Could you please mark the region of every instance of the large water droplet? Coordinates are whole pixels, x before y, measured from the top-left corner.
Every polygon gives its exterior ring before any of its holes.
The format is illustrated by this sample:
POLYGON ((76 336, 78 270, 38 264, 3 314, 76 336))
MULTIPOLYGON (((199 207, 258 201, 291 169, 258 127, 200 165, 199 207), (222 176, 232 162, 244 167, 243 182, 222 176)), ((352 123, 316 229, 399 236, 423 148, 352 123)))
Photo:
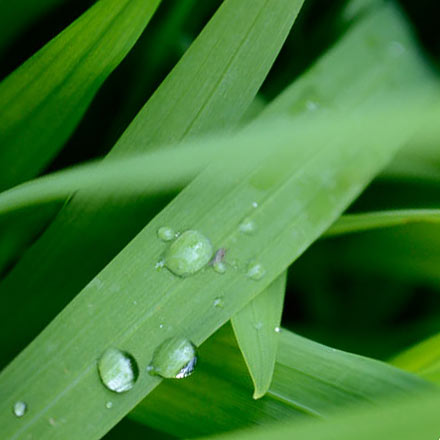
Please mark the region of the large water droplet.
POLYGON ((247 276, 252 279, 257 281, 263 278, 264 277, 266 272, 264 268, 261 263, 255 262, 251 262, 248 267, 247 276))
POLYGON ((152 375, 156 375, 165 378, 175 378, 179 379, 184 378, 192 374, 195 368, 197 361, 195 346, 187 339, 179 337, 174 337, 166 340, 158 347, 154 353, 153 358, 147 370, 152 375))
POLYGON ((245 218, 241 223, 239 226, 240 233, 241 232, 247 234, 253 234, 256 230, 257 229, 256 224, 253 220, 249 218, 245 218))
POLYGON ((25 402, 21 401, 17 401, 14 405, 13 408, 13 412, 15 416, 20 417, 24 416, 27 411, 27 405, 25 402))
POLYGON ((98 361, 98 371, 103 384, 112 391, 119 393, 125 392, 132 389, 139 375, 139 371, 136 362, 132 356, 115 348, 108 348, 98 361))
POLYGON ((191 275, 195 273, 209 263, 213 254, 213 248, 208 238, 199 232, 192 230, 188 230, 181 234, 170 246, 165 256, 165 265, 170 271, 176 275, 183 277, 191 275))
POLYGON ((176 236, 176 235, 173 229, 169 227, 165 226, 161 227, 160 227, 157 232, 158 238, 162 240, 163 241, 173 241, 176 236))

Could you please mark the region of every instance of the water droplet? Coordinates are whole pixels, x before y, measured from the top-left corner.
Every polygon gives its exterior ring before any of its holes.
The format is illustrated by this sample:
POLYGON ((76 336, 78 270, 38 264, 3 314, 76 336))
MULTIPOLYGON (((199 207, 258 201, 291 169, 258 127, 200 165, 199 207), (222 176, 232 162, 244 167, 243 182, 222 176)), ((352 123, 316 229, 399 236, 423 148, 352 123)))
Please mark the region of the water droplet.
POLYGON ((223 308, 224 306, 224 302, 222 297, 218 297, 214 299, 213 303, 214 307, 219 308, 223 308))
POLYGON ((266 272, 262 264, 256 262, 252 262, 254 263, 249 264, 247 274, 248 277, 254 280, 260 280, 264 277, 266 272))
POLYGON ((241 223, 239 227, 240 232, 247 234, 251 234, 255 232, 256 230, 256 226, 255 222, 251 219, 249 218, 245 218, 241 223))
POLYGON ((179 379, 184 378, 192 374, 195 368, 197 361, 195 346, 187 339, 179 337, 174 337, 166 340, 158 347, 154 353, 153 358, 147 369, 150 375, 157 375, 166 378, 175 378, 179 379))
POLYGON ((263 323, 260 321, 254 324, 254 328, 257 330, 261 330, 259 329, 263 328, 263 323))
POLYGON ((316 102, 311 100, 307 100, 305 105, 307 110, 312 112, 318 110, 319 106, 320 105, 316 102))
POLYGON ((252 201, 252 207, 254 208, 258 208, 259 204, 258 206, 258 202, 254 201, 253 203, 252 201))
POLYGON ((161 323, 159 326, 160 329, 164 328, 164 324, 161 323))
POLYGON ((181 234, 170 246, 165 256, 165 265, 173 274, 183 277, 192 275, 198 271, 210 262, 213 253, 213 249, 211 243, 204 235, 197 231, 189 230, 181 234))
POLYGON ((157 234, 158 238, 162 240, 163 241, 170 241, 175 239, 176 235, 175 231, 172 228, 165 226, 158 228, 157 234))
POLYGON ((139 375, 139 371, 136 362, 132 356, 115 348, 108 348, 98 361, 98 371, 103 384, 112 391, 119 393, 125 392, 132 389, 139 375))
POLYGON ((137 305, 137 301, 135 299, 133 302, 134 305, 137 305))
POLYGON ((397 57, 403 54, 406 50, 404 45, 398 41, 392 41, 389 45, 389 50, 391 54, 392 55, 396 57, 397 57))
POLYGON ((111 409, 113 407, 113 403, 111 401, 107 401, 105 405, 107 409, 111 409))
POLYGON ((14 405, 13 407, 13 411, 15 416, 20 417, 24 416, 27 411, 27 405, 25 402, 21 401, 17 401, 14 405))
POLYGON ((213 269, 218 273, 222 274, 226 272, 227 268, 225 263, 223 262, 216 262, 214 263, 213 264, 213 269))
POLYGON ((277 327, 274 328, 274 330, 276 333, 280 333, 281 332, 281 328, 277 326, 277 327))
POLYGON ((163 259, 159 260, 155 265, 155 269, 158 270, 162 269, 165 265, 165 260, 163 259))
POLYGON ((55 426, 56 422, 55 422, 54 418, 50 417, 52 418, 49 418, 49 423, 51 426, 55 426))

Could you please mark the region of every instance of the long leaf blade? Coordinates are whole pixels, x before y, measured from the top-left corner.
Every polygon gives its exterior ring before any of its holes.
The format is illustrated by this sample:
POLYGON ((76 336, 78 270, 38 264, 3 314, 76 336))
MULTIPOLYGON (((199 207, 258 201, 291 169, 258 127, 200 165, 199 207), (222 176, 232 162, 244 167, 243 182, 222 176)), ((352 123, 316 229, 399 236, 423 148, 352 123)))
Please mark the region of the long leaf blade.
POLYGON ((321 419, 331 417, 338 408, 379 403, 383 397, 414 395, 431 387, 415 376, 407 374, 384 363, 329 348, 301 337, 285 329, 281 331, 273 382, 265 397, 254 402, 251 397, 252 385, 248 378, 238 347, 234 341, 231 329, 227 326, 219 331, 202 346, 199 353, 199 370, 186 381, 175 382, 165 381, 130 413, 130 417, 140 422, 179 437, 195 437, 286 420, 321 419), (363 384, 362 389, 358 387, 359 382, 363 384))
POLYGON ((0 85, 0 101, 2 108, 0 119, 0 189, 4 189, 26 180, 38 174, 57 154, 78 123, 99 88, 106 78, 130 50, 149 21, 161 0, 101 0, 4 80, 0 85))
MULTIPOLYGON (((6 438, 16 435, 32 434, 41 437, 52 431, 46 420, 47 414, 55 420, 62 420, 62 429, 56 431, 56 438, 98 438, 159 384, 160 380, 145 372, 155 348, 170 336, 183 335, 198 345, 266 287, 324 231, 372 178, 389 160, 395 150, 403 143, 419 124, 433 95, 426 89, 427 96, 423 94, 408 102, 409 109, 395 108, 393 103, 383 114, 367 101, 362 109, 340 118, 348 128, 342 132, 326 117, 327 127, 317 134, 315 120, 282 121, 269 128, 264 125, 233 137, 228 142, 238 153, 245 144, 253 148, 254 156, 237 157, 236 167, 220 163, 210 166, 149 224, 75 299, 0 375, 0 393, 5 396, 0 405, 0 419, 6 438), (157 239, 157 229, 167 224, 178 231, 194 228, 209 237, 214 246, 228 248, 228 257, 238 261, 238 269, 231 268, 226 274, 220 275, 209 269, 187 279, 181 279, 164 270, 158 272, 155 265, 167 247, 157 239), (129 392, 116 398, 111 412, 105 410, 105 403, 113 394, 100 383, 95 361, 109 345, 128 351, 135 357, 141 371, 136 386, 129 392), (238 230, 238 225, 249 212, 252 200, 257 200, 260 206, 254 218, 259 226, 259 240, 246 240, 238 230), (8 411, 17 400, 25 400, 34 408, 25 420, 17 420, 8 411), (243 272, 251 259, 256 259, 267 271, 259 282, 249 278, 243 272), (290 165, 282 174, 267 173, 268 154, 272 156, 273 163, 290 165), (225 307, 219 310, 214 303, 219 291, 224 292, 225 307), (322 169, 335 184, 322 186, 322 169), (79 410, 74 413, 68 410, 73 401, 79 410), (265 147, 270 141, 273 149, 269 154, 265 147), (364 133, 374 133, 376 137, 367 139, 364 133), (352 166, 346 166, 354 162, 358 165, 354 174, 352 166), (381 123, 385 116, 389 123, 385 126, 381 123), (354 144, 353 139, 365 140, 354 144), (280 212, 279 206, 289 207, 280 212), (299 146, 292 151, 291 145, 299 146)), ((224 145, 227 139, 213 139, 215 145, 224 145)))
POLYGON ((274 369, 279 337, 281 317, 283 306, 287 275, 283 273, 266 289, 240 311, 232 317, 231 322, 240 348, 243 354, 254 384, 254 390, 253 397, 256 399, 263 397, 269 388, 271 383, 274 369))
MULTIPOLYGON (((112 150, 111 158, 137 151, 145 151, 157 148, 164 143, 202 133, 211 129, 226 127, 238 121, 255 96, 284 41, 304 0, 280 0, 275 3, 267 0, 226 0, 172 72, 139 114, 112 150), (252 79, 240 72, 253 71, 252 79)), ((0 337, 3 353, 10 357, 26 344, 82 288, 132 239, 154 213, 149 197, 131 197, 114 192, 98 201, 87 193, 78 193, 59 215, 42 237, 27 253, 2 282, 0 290, 15 301, 13 292, 29 293, 25 301, 21 297, 19 315, 12 317, 12 303, 8 300, 8 313, 0 306, 1 319, 16 326, 18 321, 27 323, 18 329, 13 339, 0 337), (36 316, 34 300, 38 303, 44 302, 48 305, 36 316), (34 263, 35 259, 45 262, 36 269, 34 263), (72 274, 72 265, 78 269, 72 274)))

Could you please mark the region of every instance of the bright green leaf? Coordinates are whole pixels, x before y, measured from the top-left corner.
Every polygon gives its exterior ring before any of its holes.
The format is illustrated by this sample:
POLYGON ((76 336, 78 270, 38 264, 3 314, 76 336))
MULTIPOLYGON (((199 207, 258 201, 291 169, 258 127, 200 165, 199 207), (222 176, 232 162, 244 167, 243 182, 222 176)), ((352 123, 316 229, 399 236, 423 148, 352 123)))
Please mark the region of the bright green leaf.
POLYGON ((375 212, 356 214, 352 214, 344 215, 333 224, 325 234, 327 236, 332 236, 376 229, 408 224, 409 223, 440 223, 440 210, 434 209, 416 209, 412 210, 403 210, 375 212))
POLYGON ((337 409, 349 406, 377 404, 385 396, 405 396, 429 388, 428 384, 417 378, 381 362, 326 347, 294 334, 285 329, 279 334, 279 347, 272 384, 266 395, 261 399, 254 401, 251 396, 253 387, 230 328, 226 326, 214 335, 199 350, 199 364, 196 374, 184 381, 165 381, 145 399, 130 413, 130 417, 144 424, 180 437, 194 437, 284 420, 331 417, 337 409))
POLYGON ((405 370, 413 372, 428 380, 430 380, 440 385, 440 334, 437 334, 400 354, 391 360, 391 363, 396 366, 405 370))
POLYGON ((101 0, 4 80, 0 84, 0 100, 2 111, 0 118, 0 189, 5 189, 33 177, 48 165, 60 150, 80 120, 100 86, 108 76, 117 66, 132 47, 152 16, 161 0, 101 0))
POLYGON ((227 144, 237 152, 237 160, 213 163, 142 230, 140 234, 116 257, 0 375, 0 392, 6 397, 0 404, 0 422, 6 436, 32 434, 37 437, 44 437, 52 428, 47 422, 47 416, 64 422, 57 438, 98 438, 161 382, 145 372, 155 350, 165 339, 175 336, 186 337, 198 346, 219 327, 260 293, 315 240, 320 236, 386 163, 397 149, 414 131, 429 110, 429 104, 435 95, 429 88, 406 98, 408 109, 397 102, 382 101, 378 108, 376 97, 349 114, 340 115, 338 124, 326 115, 320 131, 316 130, 317 117, 284 120, 269 125, 263 124, 229 139, 213 136, 211 148, 227 144), (223 247, 228 250, 226 263, 230 266, 225 274, 218 274, 209 267, 195 275, 184 279, 174 276, 167 269, 157 270, 157 266, 168 246, 157 238, 157 229, 166 225, 177 231, 192 229, 202 232, 217 249, 223 247), (95 363, 105 349, 112 346, 129 353, 135 358, 141 372, 134 388, 116 399, 110 412, 106 410, 105 403, 113 394, 101 384, 95 363), (239 231, 238 225, 253 209, 254 200, 260 205, 253 217, 258 227, 258 240, 251 240, 239 231), (33 408, 32 417, 19 421, 11 415, 10 409, 16 400, 26 400, 33 408), (265 268, 265 276, 257 281, 245 275, 250 261, 256 261, 265 268), (216 307, 215 301, 221 291, 224 297, 224 308, 216 307), (275 173, 266 164, 285 166, 275 173), (238 153, 246 146, 254 151, 251 156, 246 148, 242 157, 238 153), (69 412, 73 401, 79 410, 69 412))
POLYGON ((438 438, 439 427, 438 410, 440 403, 440 393, 428 393, 417 398, 405 399, 401 401, 385 400, 376 408, 367 407, 343 412, 326 421, 321 421, 298 423, 281 424, 277 426, 260 428, 221 436, 209 437, 210 439, 239 440, 283 440, 291 438, 306 440, 372 440, 429 440, 438 438))
MULTIPOLYGON (((231 130, 233 125, 239 123, 243 114, 251 103, 278 53, 304 0, 280 0, 275 3, 267 0, 226 0, 202 32, 125 132, 111 152, 110 158, 116 158, 128 153, 141 152, 211 130, 224 128, 231 130)), ((7 357, 23 346, 54 317, 65 304, 135 236, 157 209, 149 197, 127 197, 126 193, 113 192, 106 197, 90 197, 89 193, 78 193, 60 213, 42 237, 27 253, 2 282, 0 298, 7 298, 8 306, 0 309, 1 318, 6 325, 17 327, 18 322, 27 323, 15 330, 13 338, 0 336, 2 353, 7 357), (47 304, 38 315, 34 313, 36 304, 47 304), (35 260, 42 262, 36 269, 35 260), (11 305, 19 300, 17 308, 11 305), (13 292, 21 292, 18 297, 13 292)), ((172 179, 168 173, 163 175, 162 180, 172 179)))
POLYGON ((281 317, 283 306, 287 274, 283 273, 266 289, 233 317, 231 321, 238 343, 250 372, 254 385, 254 393, 253 395, 255 399, 261 398, 267 391, 271 383, 274 369, 279 337, 281 317))

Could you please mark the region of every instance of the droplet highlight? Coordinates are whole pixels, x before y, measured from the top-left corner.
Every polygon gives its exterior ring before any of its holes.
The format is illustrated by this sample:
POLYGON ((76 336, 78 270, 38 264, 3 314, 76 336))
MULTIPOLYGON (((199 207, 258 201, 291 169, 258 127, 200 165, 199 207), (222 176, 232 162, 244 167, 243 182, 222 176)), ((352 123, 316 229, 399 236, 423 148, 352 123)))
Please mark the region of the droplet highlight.
POLYGON ((17 401, 14 405, 13 408, 13 412, 16 417, 22 417, 26 414, 27 410, 27 405, 25 402, 21 401, 17 401))
POLYGON ((158 238, 166 242, 171 241, 175 239, 176 235, 175 231, 172 228, 165 226, 158 228, 157 234, 158 238))
POLYGON ((105 406, 107 409, 111 409, 113 407, 113 403, 111 401, 107 401, 109 402, 106 402, 105 406))
POLYGON ((253 280, 260 280, 264 277, 266 272, 262 264, 261 264, 257 262, 254 262, 249 264, 247 273, 247 277, 253 280))
POLYGON ((213 254, 213 248, 208 238, 199 232, 194 230, 188 230, 181 234, 170 246, 165 255, 165 266, 175 275, 182 277, 193 275, 210 262, 213 254))
POLYGON ((239 227, 239 231, 245 234, 252 234, 256 232, 257 227, 255 221, 250 218, 246 217, 240 224, 239 227))
POLYGON ((157 270, 161 270, 165 265, 165 260, 163 259, 159 260, 155 265, 155 269, 157 270))
POLYGON ((114 348, 109 348, 102 355, 98 362, 98 371, 102 382, 108 389, 117 393, 121 393, 126 392, 132 389, 138 377, 139 373, 137 364, 134 358, 129 354, 114 348))
POLYGON ((148 374, 159 376, 165 378, 172 378, 181 379, 187 377, 192 374, 197 363, 196 348, 187 338, 175 337, 166 340, 158 347, 154 353, 153 358, 150 364, 147 368, 148 374))
POLYGON ((274 328, 274 330, 276 333, 280 333, 281 332, 281 328, 277 326, 277 327, 274 328))
POLYGON ((218 297, 214 299, 213 303, 214 307, 219 308, 223 308, 224 306, 224 301, 222 297, 218 297))

